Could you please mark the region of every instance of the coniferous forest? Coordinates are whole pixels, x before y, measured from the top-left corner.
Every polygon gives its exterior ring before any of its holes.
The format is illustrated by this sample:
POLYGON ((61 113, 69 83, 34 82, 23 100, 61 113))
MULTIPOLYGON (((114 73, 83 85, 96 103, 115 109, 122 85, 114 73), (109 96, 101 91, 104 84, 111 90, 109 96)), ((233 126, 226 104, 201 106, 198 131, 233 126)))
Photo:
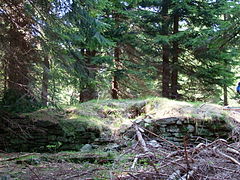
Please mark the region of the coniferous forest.
POLYGON ((0 179, 34 179, 38 180, 57 179, 140 179, 195 180, 202 179, 240 179, 240 143, 240 94, 236 88, 240 79, 240 0, 86 0, 0 0, 0 179))

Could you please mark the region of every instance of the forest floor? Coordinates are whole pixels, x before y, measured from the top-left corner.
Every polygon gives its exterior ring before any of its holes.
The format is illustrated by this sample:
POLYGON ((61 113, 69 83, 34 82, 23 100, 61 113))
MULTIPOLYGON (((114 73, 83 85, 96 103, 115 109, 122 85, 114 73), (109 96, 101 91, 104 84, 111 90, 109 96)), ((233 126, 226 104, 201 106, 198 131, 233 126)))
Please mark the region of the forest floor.
POLYGON ((103 132, 103 141, 99 139, 89 147, 80 151, 67 151, 48 153, 27 153, 29 152, 14 153, 0 152, 0 180, 9 180, 13 179, 20 180, 90 180, 96 179, 103 180, 112 179, 116 180, 139 179, 185 180, 189 179, 204 180, 240 180, 240 150, 239 127, 240 113, 232 111, 225 112, 221 106, 211 104, 178 102, 164 99, 158 100, 154 99, 147 102, 144 100, 120 101, 108 101, 84 103, 78 106, 65 108, 66 114, 75 118, 85 118, 89 117, 104 126, 108 126, 113 133, 103 132), (184 140, 182 145, 172 143, 163 137, 155 134, 158 140, 147 136, 145 132, 139 125, 133 122, 145 120, 150 117, 153 119, 173 117, 181 117, 190 117, 198 119, 202 118, 207 120, 217 116, 227 116, 230 121, 231 126, 234 126, 233 132, 235 137, 234 141, 230 141, 223 139, 217 139, 213 141, 206 141, 196 144, 189 144, 187 140, 184 140), (125 137, 122 133, 130 127, 134 127, 135 133, 133 138, 125 137))
POLYGON ((240 180, 240 157, 239 155, 240 143, 236 143, 228 144, 224 139, 220 139, 208 144, 200 144, 194 147, 177 147, 170 145, 160 144, 154 147, 149 144, 147 146, 147 151, 143 152, 141 145, 135 144, 118 151, 105 152, 99 149, 88 153, 78 152, 63 152, 47 154, 43 153, 0 153, 0 166, 1 180, 15 179, 30 180, 78 180, 83 179, 87 180, 94 179, 114 179, 118 180, 137 179, 148 179, 177 180, 194 179, 198 180, 202 179, 209 180, 240 180))

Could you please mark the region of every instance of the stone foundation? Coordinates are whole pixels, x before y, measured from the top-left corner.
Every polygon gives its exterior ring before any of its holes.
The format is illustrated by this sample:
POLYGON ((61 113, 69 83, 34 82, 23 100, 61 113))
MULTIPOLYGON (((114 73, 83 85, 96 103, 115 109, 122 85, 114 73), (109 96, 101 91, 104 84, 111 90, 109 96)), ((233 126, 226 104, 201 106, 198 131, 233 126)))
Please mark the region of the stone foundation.
POLYGON ((98 128, 88 127, 87 123, 80 122, 72 120, 59 120, 58 122, 44 121, 43 120, 33 121, 25 117, 24 118, 17 117, 6 120, 0 119, 0 124, 4 126, 0 126, 0 150, 11 152, 16 151, 39 152, 51 152, 63 150, 79 150, 85 144, 90 143, 100 136, 100 131, 98 128))
MULTIPOLYGON (((153 120, 145 119, 147 120, 142 120, 139 124, 140 127, 144 127, 150 131, 168 140, 177 144, 179 144, 183 143, 184 136, 185 137, 187 137, 188 141, 189 142, 193 143, 197 143, 203 139, 212 141, 218 138, 228 138, 231 133, 232 129, 229 125, 229 124, 224 121, 226 120, 220 119, 222 118, 218 119, 205 120, 189 118, 170 117, 170 118, 157 119, 153 120)), ((127 130, 127 134, 130 136, 134 135, 135 131, 134 128, 132 128, 127 130)), ((154 136, 150 133, 145 132, 143 133, 147 133, 148 136, 152 137, 154 136)))

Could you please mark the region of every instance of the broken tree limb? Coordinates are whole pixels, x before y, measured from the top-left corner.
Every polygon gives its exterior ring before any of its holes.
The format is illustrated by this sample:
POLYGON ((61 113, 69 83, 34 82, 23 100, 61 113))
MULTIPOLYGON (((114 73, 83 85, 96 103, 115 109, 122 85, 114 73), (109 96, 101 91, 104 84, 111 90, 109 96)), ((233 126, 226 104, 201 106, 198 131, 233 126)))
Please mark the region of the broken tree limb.
POLYGON ((207 146, 203 143, 199 143, 194 149, 193 147, 192 155, 194 155, 194 154, 199 152, 204 148, 207 146))
POLYGON ((240 167, 240 162, 232 157, 228 155, 227 155, 222 152, 216 149, 218 148, 214 147, 213 150, 214 153, 218 155, 220 155, 226 158, 227 159, 228 159, 234 163, 239 165, 240 167))
POLYGON ((135 157, 132 165, 131 168, 132 170, 134 168, 139 158, 140 159, 145 158, 149 158, 153 157, 154 154, 151 152, 149 151, 143 154, 137 154, 135 157))
POLYGON ((240 152, 232 148, 227 148, 226 150, 229 152, 239 155, 240 155, 240 152))
POLYGON ((18 155, 18 156, 5 159, 0 159, 0 162, 6 161, 10 161, 22 158, 32 155, 40 155, 37 153, 26 153, 28 154, 18 155))
POLYGON ((227 107, 229 106, 225 107, 224 106, 223 110, 234 111, 240 111, 240 107, 227 107))
POLYGON ((140 143, 144 153, 148 152, 149 151, 143 138, 138 126, 137 125, 136 123, 134 126, 135 128, 138 139, 138 140, 140 143))
POLYGON ((206 147, 210 147, 216 144, 227 144, 227 140, 223 139, 218 139, 214 141, 213 142, 209 144, 208 143, 206 147))
POLYGON ((133 163, 131 167, 131 169, 135 169, 134 168, 138 160, 138 157, 135 157, 133 163))
MULTIPOLYGON (((136 133, 138 140, 139 141, 144 153, 145 153, 144 155, 148 154, 149 152, 149 156, 152 156, 152 153, 150 153, 142 136, 141 132, 144 132, 144 130, 138 127, 136 123, 134 126, 136 131, 136 133)), ((141 158, 142 155, 140 155, 142 154, 138 155, 135 157, 132 165, 131 168, 132 169, 134 168, 139 158, 141 158)))

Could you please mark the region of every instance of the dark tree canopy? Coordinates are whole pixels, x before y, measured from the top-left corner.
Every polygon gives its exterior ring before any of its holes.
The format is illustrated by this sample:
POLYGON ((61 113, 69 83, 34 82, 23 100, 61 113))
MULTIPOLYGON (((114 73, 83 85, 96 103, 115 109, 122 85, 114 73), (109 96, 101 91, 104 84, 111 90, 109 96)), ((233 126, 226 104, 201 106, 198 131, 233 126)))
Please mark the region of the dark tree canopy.
POLYGON ((213 1, 208 0, 204 1, 148 0, 128 0, 124 1, 108 0, 97 1, 93 0, 82 1, 78 0, 2 0, 0 4, 0 67, 0 80, 1 106, 14 111, 30 111, 41 106, 46 106, 66 103, 70 104, 98 98, 133 98, 145 96, 161 96, 174 99, 197 100, 205 100, 214 99, 218 102, 222 102, 221 98, 224 94, 224 104, 227 104, 227 94, 238 78, 237 69, 239 65, 240 5, 238 1, 229 1, 225 0, 213 1))

